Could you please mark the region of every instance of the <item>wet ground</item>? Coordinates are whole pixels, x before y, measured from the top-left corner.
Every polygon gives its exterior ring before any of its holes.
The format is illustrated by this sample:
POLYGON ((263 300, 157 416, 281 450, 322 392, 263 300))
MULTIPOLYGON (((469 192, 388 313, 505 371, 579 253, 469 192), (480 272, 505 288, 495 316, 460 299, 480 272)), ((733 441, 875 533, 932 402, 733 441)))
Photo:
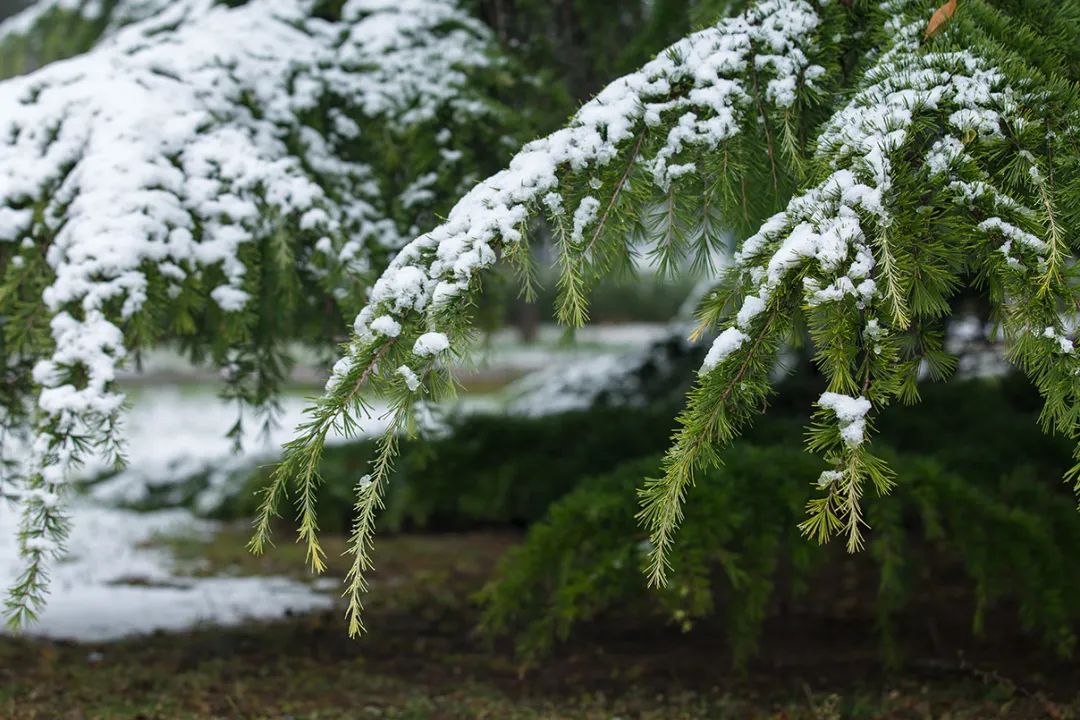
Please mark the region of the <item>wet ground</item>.
MULTIPOLYGON (((367 615, 369 636, 348 640, 339 607, 227 627, 202 627, 111 642, 85 642, 0 638, 0 718, 483 718, 772 718, 781 719, 884 718, 1080 718, 1080 672, 1076 663, 1046 655, 1022 637, 1004 631, 981 643, 970 638, 966 601, 945 585, 937 598, 927 598, 903 626, 908 655, 899 670, 883 669, 872 620, 861 616, 856 598, 840 605, 813 601, 772 618, 767 627, 760 656, 742 673, 730 668, 723 630, 704 623, 688 634, 662 624, 610 620, 586 628, 552 657, 531 669, 522 668, 508 644, 483 642, 473 631, 478 614, 472 596, 489 576, 498 557, 520 538, 512 533, 477 533, 458 535, 383 537, 367 615)), ((288 544, 262 559, 245 555, 241 540, 247 529, 235 526, 213 536, 161 539, 173 554, 176 568, 197 576, 287 575, 303 581, 302 550, 288 544)), ((345 560, 336 559, 328 574, 340 577, 345 560)), ((339 538, 327 550, 343 547, 339 538)))

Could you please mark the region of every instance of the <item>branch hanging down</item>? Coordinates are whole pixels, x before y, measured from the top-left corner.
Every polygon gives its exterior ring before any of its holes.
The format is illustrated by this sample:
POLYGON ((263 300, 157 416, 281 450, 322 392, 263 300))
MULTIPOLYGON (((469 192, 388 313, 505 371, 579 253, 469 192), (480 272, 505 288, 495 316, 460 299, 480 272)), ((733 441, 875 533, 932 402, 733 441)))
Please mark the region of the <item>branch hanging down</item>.
POLYGON ((491 154, 490 134, 507 137, 527 123, 499 101, 512 66, 496 50, 489 31, 447 0, 349 0, 333 20, 307 0, 258 0, 226 4, 188 0, 139 6, 149 16, 138 22, 118 21, 88 53, 0 83, 0 342, 5 361, 0 423, 26 437, 21 466, 0 481, 3 495, 21 493, 25 507, 19 543, 30 564, 8 607, 18 621, 40 606, 45 579, 42 560, 60 552, 65 537, 62 495, 81 461, 97 453, 120 457, 123 395, 115 383, 117 369, 138 350, 168 340, 227 371, 230 395, 254 405, 271 406, 288 363, 284 348, 293 339, 332 343, 338 315, 352 315, 363 303, 370 281, 407 239, 424 230, 491 154), (409 158, 398 158, 394 146, 409 145, 409 158))

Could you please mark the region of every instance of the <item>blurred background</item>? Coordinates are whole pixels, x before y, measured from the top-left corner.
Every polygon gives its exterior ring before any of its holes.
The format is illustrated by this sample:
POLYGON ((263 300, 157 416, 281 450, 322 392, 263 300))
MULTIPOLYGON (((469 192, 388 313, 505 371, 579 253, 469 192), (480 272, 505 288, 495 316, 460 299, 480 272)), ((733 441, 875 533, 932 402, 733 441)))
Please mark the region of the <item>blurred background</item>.
MULTIPOLYGON (((900 482, 890 499, 870 498, 868 550, 856 556, 803 539, 797 530, 821 463, 801 450, 811 407, 823 388, 805 348, 791 347, 775 372, 779 389, 765 416, 725 455, 726 466, 702 477, 687 508, 670 588, 647 590, 641 571, 648 542, 635 521, 635 488, 656 470, 707 342, 691 343, 692 309, 712 272, 687 265, 662 274, 644 256, 633 271, 600 282, 591 298, 589 326, 573 334, 555 324, 556 261, 541 230, 536 247, 539 296, 525 303, 510 272, 492 278, 479 311, 482 327, 468 361, 455 368, 459 399, 427 407, 415 437, 405 438, 379 527, 366 619, 369 635, 347 639, 340 593, 350 559, 341 557, 353 514, 354 488, 373 453, 372 437, 385 427, 378 402, 358 437, 333 439, 324 459, 319 518, 329 552, 327 573, 310 574, 287 507, 272 551, 257 558, 246 551, 259 490, 309 402, 324 386, 335 350, 296 341, 279 399, 269 416, 242 409, 212 363, 194 362, 181 346, 154 348, 125 369, 127 465, 89 464, 78 480, 68 557, 55 566, 48 605, 34 626, 0 636, 0 717, 606 718, 1076 717, 1080 711, 1074 649, 1080 604, 1080 516, 1062 476, 1071 464, 1071 442, 1041 433, 1039 398, 1024 379, 1010 372, 984 306, 961 297, 946 339, 957 368, 949 383, 926 383, 922 403, 883 415, 878 441, 900 482)), ((464 0, 464 10, 487 28, 499 49, 535 75, 534 89, 511 101, 536 105, 506 146, 492 145, 475 170, 500 168, 521 141, 555 128, 608 81, 635 68, 683 34, 741 3, 682 0, 464 0)), ((125 24, 152 20, 162 2, 0 2, 0 77, 19 77, 58 60, 78 64, 125 24)), ((18 572, 13 507, 0 501, 0 581, 9 586, 18 572)), ((456 199, 447 189, 440 212, 456 199)))

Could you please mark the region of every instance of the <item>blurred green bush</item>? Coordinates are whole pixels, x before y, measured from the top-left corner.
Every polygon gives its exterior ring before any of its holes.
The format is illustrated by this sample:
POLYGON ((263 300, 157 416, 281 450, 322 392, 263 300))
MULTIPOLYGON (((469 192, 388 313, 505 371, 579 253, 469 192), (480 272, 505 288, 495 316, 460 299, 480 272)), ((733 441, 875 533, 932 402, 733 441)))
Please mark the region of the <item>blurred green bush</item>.
MULTIPOLYGON (((524 543, 505 557, 495 578, 482 593, 485 612, 481 628, 490 636, 511 635, 526 662, 540 658, 582 623, 603 615, 629 614, 640 620, 659 616, 688 630, 700 618, 722 618, 736 665, 753 655, 764 619, 780 604, 798 600, 808 587, 831 581, 838 564, 866 562, 800 537, 796 528, 822 465, 800 449, 794 400, 810 388, 788 385, 791 392, 777 403, 790 409, 767 417, 743 442, 725 452, 725 466, 701 477, 686 503, 686 517, 677 542, 671 585, 659 590, 646 589, 642 568, 649 545, 634 516, 638 509, 635 489, 659 468, 660 456, 638 459, 587 480, 557 503, 530 530, 524 543)), ((880 437, 897 449, 882 452, 898 473, 899 485, 887 502, 868 501, 869 551, 876 587, 862 609, 876 616, 884 659, 894 662, 901 656, 894 619, 917 599, 935 593, 935 572, 960 573, 949 584, 969 589, 974 634, 985 632, 987 612, 994 607, 1014 608, 1020 625, 1062 656, 1072 653, 1080 610, 1080 522, 1073 495, 1060 478, 1070 464, 1069 442, 1041 434, 1037 423, 1039 400, 1021 380, 1008 379, 998 382, 975 381, 926 388, 924 404, 883 414, 880 437)))
MULTIPOLYGON (((677 407, 629 408, 604 407, 537 418, 485 414, 467 415, 450 420, 449 428, 436 438, 405 440, 386 497, 386 510, 380 515, 380 530, 457 530, 494 525, 524 526, 542 517, 552 503, 577 486, 583 477, 611 470, 630 457, 657 453, 666 447, 677 407)), ((322 465, 324 484, 319 497, 319 522, 323 531, 345 532, 352 521, 355 483, 367 472, 375 443, 367 441, 328 447, 322 465)), ((243 479, 238 487, 212 515, 226 519, 253 517, 257 504, 256 492, 264 487, 270 468, 263 468, 243 479)))

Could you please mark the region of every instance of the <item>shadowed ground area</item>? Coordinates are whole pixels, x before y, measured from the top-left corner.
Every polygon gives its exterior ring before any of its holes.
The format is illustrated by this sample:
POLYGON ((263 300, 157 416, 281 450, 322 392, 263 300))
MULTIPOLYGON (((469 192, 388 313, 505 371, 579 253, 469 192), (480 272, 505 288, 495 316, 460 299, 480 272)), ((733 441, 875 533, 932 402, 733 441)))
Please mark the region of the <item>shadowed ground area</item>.
MULTIPOLYGON (((902 624, 908 651, 903 668, 888 673, 881 667, 871 618, 860 616, 863 594, 873 589, 860 563, 843 563, 827 584, 845 592, 813 594, 797 608, 777 608, 765 631, 761 654, 744 673, 731 670, 723 630, 702 623, 689 633, 657 623, 632 625, 615 616, 589 627, 537 667, 522 668, 509 647, 484 643, 472 632, 479 615, 473 598, 504 551, 521 539, 511 532, 477 532, 459 535, 383 537, 367 615, 369 636, 349 641, 339 611, 299 615, 227 629, 211 628, 96 644, 0 638, 0 716, 12 720, 57 718, 606 718, 1080 718, 1080 673, 1075 662, 1055 659, 1022 638, 996 634, 992 642, 975 643, 946 628, 965 628, 970 619, 971 598, 945 584, 902 624)), ((248 529, 238 525, 207 539, 162 538, 192 574, 300 574, 302 549, 285 542, 264 558, 251 558, 242 547, 248 529)), ((343 540, 336 537, 328 547, 333 577, 344 573, 343 540)))

